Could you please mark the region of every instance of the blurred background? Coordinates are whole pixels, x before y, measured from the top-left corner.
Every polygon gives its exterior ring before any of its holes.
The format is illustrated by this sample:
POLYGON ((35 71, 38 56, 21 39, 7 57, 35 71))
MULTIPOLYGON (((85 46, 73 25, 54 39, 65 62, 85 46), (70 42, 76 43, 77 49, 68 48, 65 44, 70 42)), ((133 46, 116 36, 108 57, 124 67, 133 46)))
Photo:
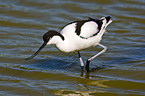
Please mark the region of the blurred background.
MULTIPOLYGON (((127 96, 144 96, 145 94, 145 36, 144 32, 145 28, 145 0, 71 0, 11 0, 0 0, 0 96, 68 96, 127 96), (112 16, 113 22, 108 26, 107 31, 108 33, 104 34, 101 44, 102 44, 108 47, 108 50, 103 54, 94 60, 90 63, 91 67, 97 66, 103 68, 92 73, 86 74, 85 72, 81 75, 80 64, 76 53, 63 53, 59 51, 52 45, 46 47, 33 59, 28 61, 24 60, 35 52, 43 42, 42 38, 43 34, 50 30, 56 30, 60 32, 63 27, 68 23, 72 22, 72 21, 88 19, 88 17, 96 18, 100 18, 108 15, 112 16)), ((90 57, 103 49, 98 46, 81 51, 82 56, 85 61, 90 57)))

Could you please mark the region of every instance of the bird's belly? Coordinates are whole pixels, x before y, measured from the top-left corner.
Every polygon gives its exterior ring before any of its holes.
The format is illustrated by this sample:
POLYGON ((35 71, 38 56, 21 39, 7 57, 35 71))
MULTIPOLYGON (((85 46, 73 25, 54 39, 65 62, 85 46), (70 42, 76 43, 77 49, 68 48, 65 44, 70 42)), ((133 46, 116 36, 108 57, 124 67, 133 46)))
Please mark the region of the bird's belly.
POLYGON ((80 47, 73 44, 70 45, 70 44, 66 45, 58 45, 56 46, 59 50, 63 52, 68 52, 66 53, 71 52, 73 52, 83 49, 81 48, 80 47))
POLYGON ((81 50, 86 49, 90 47, 98 45, 99 42, 97 42, 101 40, 96 40, 96 38, 94 39, 89 39, 91 40, 86 39, 85 41, 85 39, 81 40, 79 40, 76 42, 72 42, 72 41, 61 44, 56 45, 56 46, 60 51, 67 52, 73 52, 81 50))
POLYGON ((70 52, 74 52, 85 49, 86 48, 71 48, 73 47, 62 48, 58 47, 60 48, 56 47, 59 48, 57 49, 63 52, 69 53, 70 52))

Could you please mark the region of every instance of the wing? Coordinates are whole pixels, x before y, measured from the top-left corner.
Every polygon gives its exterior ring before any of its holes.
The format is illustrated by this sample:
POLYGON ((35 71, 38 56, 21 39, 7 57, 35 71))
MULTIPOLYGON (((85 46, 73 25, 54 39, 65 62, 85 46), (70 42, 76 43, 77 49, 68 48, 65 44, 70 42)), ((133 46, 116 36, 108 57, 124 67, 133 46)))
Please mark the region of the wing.
POLYGON ((86 39, 90 37, 92 37, 96 35, 97 35, 97 34, 100 30, 102 26, 103 23, 102 20, 98 19, 94 19, 89 17, 89 19, 88 20, 76 21, 76 31, 74 32, 78 33, 76 34, 83 38, 87 38, 86 39))
POLYGON ((81 37, 88 38, 95 35, 96 33, 97 35, 98 30, 99 32, 98 25, 96 22, 92 21, 88 21, 84 23, 80 28, 80 35, 79 36, 81 37))
POLYGON ((74 34, 75 33, 82 38, 87 38, 91 37, 95 35, 97 35, 97 34, 99 31, 102 25, 102 23, 100 23, 100 20, 91 18, 90 18, 87 20, 75 21, 68 24, 62 29, 61 34, 74 34))

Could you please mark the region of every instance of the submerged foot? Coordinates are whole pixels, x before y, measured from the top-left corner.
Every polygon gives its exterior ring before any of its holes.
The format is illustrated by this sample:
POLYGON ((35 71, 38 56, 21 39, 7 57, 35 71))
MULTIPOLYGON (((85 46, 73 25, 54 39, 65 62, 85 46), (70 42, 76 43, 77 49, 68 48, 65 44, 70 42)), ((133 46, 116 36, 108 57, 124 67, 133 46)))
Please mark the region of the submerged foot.
POLYGON ((94 68, 90 68, 89 64, 90 62, 91 61, 87 60, 85 68, 86 72, 92 72, 102 69, 104 69, 103 65, 102 67, 98 67, 98 66, 94 68))
POLYGON ((90 70, 89 65, 90 61, 88 60, 87 60, 85 68, 85 69, 88 73, 90 70))
POLYGON ((94 72, 105 68, 103 67, 96 67, 94 68, 89 68, 89 71, 86 72, 94 72))

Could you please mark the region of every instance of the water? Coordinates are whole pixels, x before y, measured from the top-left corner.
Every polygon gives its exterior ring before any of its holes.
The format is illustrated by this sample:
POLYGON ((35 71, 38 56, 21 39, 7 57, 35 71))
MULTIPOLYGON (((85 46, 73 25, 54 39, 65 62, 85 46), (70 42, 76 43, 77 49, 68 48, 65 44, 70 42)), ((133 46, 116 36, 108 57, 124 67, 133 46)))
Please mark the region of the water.
MULTIPOLYGON (((145 96, 145 38, 144 30, 145 28, 145 13, 144 15, 145 7, 145 0, 88 0, 75 0, 73 1, 67 0, 5 0, 0 0, 0 96, 68 96, 136 96, 145 96), (79 61, 76 53, 64 53, 60 52, 53 46, 48 46, 37 56, 33 59, 29 61, 23 60, 28 57, 36 51, 42 43, 42 35, 49 30, 55 30, 59 31, 68 23, 77 20, 87 19, 88 17, 99 18, 103 17, 104 16, 111 15, 113 20, 114 20, 107 29, 108 33, 105 34, 101 43, 107 46, 108 50, 102 55, 97 58, 91 62, 91 67, 98 66, 103 68, 89 74, 85 73, 81 74, 79 61)), ((93 55, 102 49, 99 47, 94 47, 81 51, 84 60, 93 55)))

